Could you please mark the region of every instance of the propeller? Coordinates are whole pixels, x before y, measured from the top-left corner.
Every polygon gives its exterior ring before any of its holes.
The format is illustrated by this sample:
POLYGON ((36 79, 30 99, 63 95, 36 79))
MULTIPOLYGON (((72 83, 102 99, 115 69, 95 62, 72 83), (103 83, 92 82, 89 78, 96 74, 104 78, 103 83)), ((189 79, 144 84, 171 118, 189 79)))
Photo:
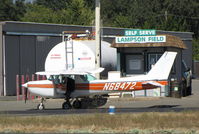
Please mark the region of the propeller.
POLYGON ((28 91, 28 88, 25 88, 25 104, 27 100, 28 91))
POLYGON ((25 91, 25 102, 26 104, 28 93, 28 83, 26 83, 22 85, 25 91))

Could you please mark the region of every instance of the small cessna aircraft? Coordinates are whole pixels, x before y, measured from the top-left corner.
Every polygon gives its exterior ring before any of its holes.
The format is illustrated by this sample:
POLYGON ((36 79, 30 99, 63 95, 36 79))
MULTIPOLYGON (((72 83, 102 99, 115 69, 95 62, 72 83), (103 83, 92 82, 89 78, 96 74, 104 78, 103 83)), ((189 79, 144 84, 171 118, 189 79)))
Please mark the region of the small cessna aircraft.
POLYGON ((62 106, 63 109, 78 108, 82 108, 82 99, 93 97, 103 98, 103 95, 107 95, 108 93, 119 92, 143 90, 153 89, 159 87, 163 86, 168 85, 168 78, 176 56, 177 52, 166 51, 152 68, 146 75, 133 76, 116 78, 104 80, 99 80, 95 78, 92 74, 98 73, 103 71, 103 68, 93 69, 75 69, 75 68, 59 71, 53 71, 37 72, 36 74, 48 76, 48 80, 30 81, 24 84, 23 83, 23 87, 27 88, 31 93, 42 97, 41 102, 38 106, 40 110, 44 109, 43 97, 54 98, 65 98, 65 101, 62 106))

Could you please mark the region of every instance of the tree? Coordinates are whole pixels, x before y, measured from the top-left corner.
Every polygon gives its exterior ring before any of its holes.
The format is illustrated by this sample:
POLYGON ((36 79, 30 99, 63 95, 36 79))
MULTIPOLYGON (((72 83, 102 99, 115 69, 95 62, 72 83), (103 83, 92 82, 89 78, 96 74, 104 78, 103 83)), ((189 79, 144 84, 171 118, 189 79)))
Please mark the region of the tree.
POLYGON ((129 16, 128 18, 127 13, 128 7, 130 0, 101 0, 101 17, 102 15, 101 19, 103 20, 103 24, 106 26, 111 26, 122 27, 124 27, 122 26, 127 27, 130 25, 125 26, 125 24, 126 23, 132 23, 130 22, 126 22, 128 21, 129 21, 129 16), (125 22, 122 22, 121 22, 123 18, 125 18, 125 22))
POLYGON ((195 39, 192 41, 193 49, 193 59, 195 60, 199 60, 199 39, 195 39))
POLYGON ((63 9, 58 12, 57 13, 58 23, 67 24, 84 25, 92 25, 92 23, 94 19, 94 14, 91 9, 88 8, 85 3, 84 0, 73 0, 68 6, 67 8, 63 9))
POLYGON ((21 17, 23 17, 26 11, 26 6, 24 2, 26 0, 19 0, 15 1, 15 4, 14 4, 16 15, 15 13, 16 20, 20 20, 21 17))
MULTIPOLYGON (((88 8, 85 3, 84 0, 73 0, 69 3, 65 3, 67 6, 62 9, 58 10, 58 7, 56 10, 48 7, 44 6, 44 4, 37 4, 38 2, 28 6, 27 11, 25 15, 21 20, 24 21, 38 22, 49 23, 69 24, 82 25, 91 25, 94 18, 94 15, 91 9, 88 8)), ((48 6, 47 1, 48 0, 38 0, 40 1, 44 1, 48 6)), ((51 0, 50 4, 52 2, 51 0)))
POLYGON ((24 0, 17 0, 14 4, 12 0, 1 0, 0 3, 0 21, 10 21, 8 20, 16 21, 20 20, 20 19, 24 14, 26 10, 25 3, 24 5, 24 0))
POLYGON ((56 16, 54 12, 52 12, 54 11, 50 9, 40 5, 35 4, 32 4, 28 5, 26 14, 25 14, 23 18, 21 18, 21 21, 35 22, 46 23, 51 23, 56 22, 56 16))
POLYGON ((37 0, 35 3, 35 4, 40 5, 44 7, 52 9, 54 11, 62 10, 63 9, 67 7, 70 2, 71 4, 72 0, 58 0, 60 1, 54 0, 37 0))
MULTIPOLYGON (((171 26, 169 30, 182 31, 192 31, 196 33, 197 35, 195 36, 198 36, 198 29, 195 29, 195 27, 198 27, 197 24, 198 23, 199 19, 199 2, 198 4, 197 0, 174 0, 176 1, 165 0, 164 5, 163 4, 164 8, 163 9, 168 12, 168 17, 170 17, 170 21, 167 23, 171 23, 167 25, 171 26), (193 19, 196 18, 198 19, 193 19), (196 21, 197 23, 195 23, 196 21)), ((166 30, 168 29, 164 29, 162 30, 166 30)), ((163 25, 164 27, 164 24, 163 25)))
POLYGON ((91 10, 95 10, 95 0, 84 0, 85 3, 87 7, 91 9, 91 10))
MULTIPOLYGON (((199 37, 199 4, 198 0, 101 0, 101 17, 104 26, 124 27, 129 28, 135 28, 156 29, 174 31, 190 31, 195 33, 194 37, 199 37)), ((56 0, 37 0, 32 7, 28 7, 26 16, 21 20, 28 21, 55 23, 68 24, 88 25, 92 25, 94 20, 94 10, 95 0, 59 0, 59 2, 56 0), (31 19, 31 15, 33 15, 33 19, 31 19), (45 18, 48 16, 50 18, 45 18), (36 17, 38 14, 38 18, 36 17), (38 6, 40 7, 33 7, 38 6)), ((13 12, 11 12, 10 15, 15 16, 13 12)), ((1 0, 4 1, 11 1, 9 0, 1 0)))

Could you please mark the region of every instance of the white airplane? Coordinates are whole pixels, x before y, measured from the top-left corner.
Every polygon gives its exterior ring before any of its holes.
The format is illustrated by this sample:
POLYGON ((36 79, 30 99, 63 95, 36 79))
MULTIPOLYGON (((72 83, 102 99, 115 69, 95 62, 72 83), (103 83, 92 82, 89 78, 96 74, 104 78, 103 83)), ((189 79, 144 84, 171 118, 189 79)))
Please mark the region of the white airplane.
POLYGON ((168 78, 176 56, 177 52, 166 51, 152 68, 146 75, 133 76, 127 77, 123 77, 104 80, 99 80, 95 78, 92 74, 101 72, 103 70, 102 68, 96 69, 86 69, 74 68, 61 71, 53 71, 37 72, 36 74, 48 76, 48 80, 30 81, 24 84, 23 83, 23 87, 27 88, 31 93, 42 97, 41 102, 38 106, 40 110, 44 109, 43 99, 44 97, 51 98, 65 98, 65 101, 62 106, 63 109, 78 108, 82 108, 83 98, 89 100, 89 98, 98 98, 98 100, 103 99, 103 95, 107 95, 108 93, 119 92, 145 90, 152 89, 163 86, 168 85, 168 78))

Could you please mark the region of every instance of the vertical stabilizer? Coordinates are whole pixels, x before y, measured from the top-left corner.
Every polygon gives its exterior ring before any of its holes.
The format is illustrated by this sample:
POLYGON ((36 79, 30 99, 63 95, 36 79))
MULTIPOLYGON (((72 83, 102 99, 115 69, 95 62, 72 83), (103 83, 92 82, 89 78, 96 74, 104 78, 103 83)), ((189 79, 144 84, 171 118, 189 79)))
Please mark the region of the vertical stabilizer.
POLYGON ((170 73, 172 67, 177 54, 177 52, 172 52, 166 51, 160 58, 157 62, 152 68, 147 75, 152 79, 166 79, 164 80, 168 79, 168 77, 170 73))

